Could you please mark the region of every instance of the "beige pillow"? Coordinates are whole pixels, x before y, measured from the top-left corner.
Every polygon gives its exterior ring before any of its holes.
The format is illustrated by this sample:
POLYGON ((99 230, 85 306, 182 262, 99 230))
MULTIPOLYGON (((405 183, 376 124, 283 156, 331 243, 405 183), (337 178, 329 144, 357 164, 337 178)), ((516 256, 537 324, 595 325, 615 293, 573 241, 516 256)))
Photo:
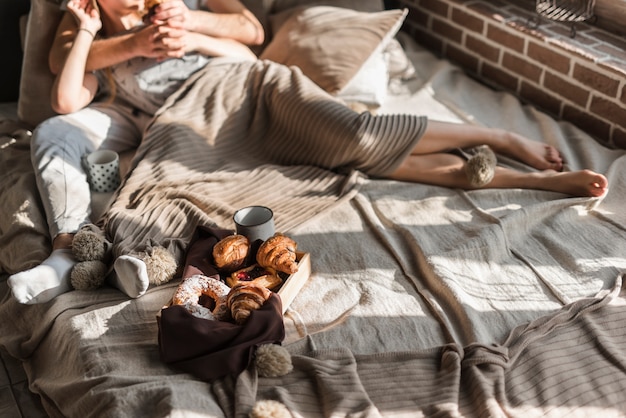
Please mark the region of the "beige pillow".
POLYGON ((58 4, 44 0, 32 0, 29 14, 26 32, 18 104, 18 116, 20 120, 34 127, 46 118, 55 115, 50 104, 50 96, 54 77, 49 69, 48 56, 62 13, 59 8, 58 4))
POLYGON ((338 94, 358 72, 371 55, 381 51, 396 34, 406 17, 407 10, 389 10, 370 13, 329 6, 316 6, 288 10, 272 18, 273 20, 283 22, 270 43, 259 57, 289 66, 296 66, 317 84, 331 94, 338 94), (286 20, 284 14, 289 14, 286 20))

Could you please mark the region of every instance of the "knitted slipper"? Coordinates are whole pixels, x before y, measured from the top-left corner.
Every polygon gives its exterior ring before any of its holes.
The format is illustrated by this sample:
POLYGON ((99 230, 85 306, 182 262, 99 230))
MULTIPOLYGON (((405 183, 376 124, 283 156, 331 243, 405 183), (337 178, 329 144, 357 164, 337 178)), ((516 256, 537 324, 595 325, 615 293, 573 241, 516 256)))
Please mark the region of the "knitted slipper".
POLYGON ((108 258, 112 245, 106 238, 102 230, 94 224, 87 224, 82 227, 75 235, 72 242, 72 251, 75 258, 79 261, 93 261, 95 260, 104 261, 108 258))
POLYGON ((173 279, 179 267, 175 257, 164 247, 156 245, 147 247, 144 251, 136 253, 130 255, 144 262, 146 267, 149 283, 153 285, 161 285, 166 283, 173 279))
POLYGON ((70 282, 73 288, 77 290, 93 290, 101 287, 104 283, 108 270, 108 268, 106 264, 99 260, 86 261, 78 262, 73 268, 70 274, 70 282))
POLYGON ((99 288, 104 284, 106 276, 108 272, 107 262, 110 256, 112 245, 106 238, 102 230, 94 224, 86 224, 75 235, 72 242, 72 253, 78 262, 73 268, 70 274, 70 282, 74 289, 79 290, 93 290, 99 288))
POLYGON ((484 186, 492 180, 495 174, 495 168, 497 164, 497 158, 494 152, 486 145, 475 147, 468 151, 471 155, 466 163, 464 167, 467 178, 473 188, 478 188, 484 186))

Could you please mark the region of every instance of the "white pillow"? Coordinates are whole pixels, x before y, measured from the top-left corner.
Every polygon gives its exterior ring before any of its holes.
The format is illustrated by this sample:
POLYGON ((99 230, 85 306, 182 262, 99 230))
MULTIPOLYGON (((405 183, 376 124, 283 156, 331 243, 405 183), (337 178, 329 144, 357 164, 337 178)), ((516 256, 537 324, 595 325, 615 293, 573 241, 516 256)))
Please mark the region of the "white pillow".
POLYGON ((357 73, 335 96, 347 102, 358 102, 366 105, 369 107, 381 107, 387 96, 389 77, 388 67, 382 51, 376 51, 365 62, 357 73))

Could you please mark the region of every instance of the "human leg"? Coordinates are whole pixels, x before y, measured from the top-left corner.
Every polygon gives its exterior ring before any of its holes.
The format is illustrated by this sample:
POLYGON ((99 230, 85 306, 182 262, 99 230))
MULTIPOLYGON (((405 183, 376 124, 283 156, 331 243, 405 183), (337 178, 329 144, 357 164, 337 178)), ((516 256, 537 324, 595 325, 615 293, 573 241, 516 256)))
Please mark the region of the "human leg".
POLYGON ((38 185, 53 242, 53 253, 42 264, 31 269, 11 276, 8 282, 16 299, 22 303, 39 303, 46 302, 61 294, 71 290, 69 274, 76 262, 70 250, 73 236, 83 224, 89 223, 91 196, 86 174, 82 167, 82 156, 98 148, 121 150, 136 146, 138 135, 127 117, 122 115, 114 108, 105 108, 100 105, 92 108, 87 108, 73 114, 54 117, 42 123, 34 132, 31 144, 32 158, 38 185))
MULTIPOLYGON (((294 149, 304 142, 312 144, 304 155, 283 148, 282 156, 290 157, 288 163, 301 163, 317 165, 333 169, 346 167, 355 168, 373 176, 385 175, 395 167, 400 160, 399 156, 408 154, 423 155, 448 152, 453 150, 486 145, 496 153, 516 159, 538 170, 552 169, 559 171, 563 169, 563 160, 557 149, 551 146, 503 129, 488 128, 476 125, 451 123, 421 119, 413 115, 371 115, 367 112, 359 114, 336 103, 324 92, 304 80, 293 81, 296 76, 282 78, 281 71, 276 71, 276 82, 264 87, 271 99, 271 105, 268 110, 272 115, 289 115, 285 117, 272 117, 271 120, 286 123, 271 126, 270 137, 285 144, 281 139, 285 134, 300 141, 293 141, 294 149)), ((271 143, 265 143, 267 149, 274 149, 271 143)))
POLYGON ((519 134, 501 129, 496 129, 473 125, 451 123, 435 121, 429 121, 424 134, 411 153, 419 155, 444 152, 459 148, 468 148, 486 144, 495 152, 518 160, 536 169, 541 170, 551 169, 559 171, 563 168, 563 161, 557 149, 549 145, 526 138, 519 134))
MULTIPOLYGON (((604 194, 608 187, 608 181, 604 175, 588 170, 582 170, 570 172, 559 172, 551 169, 535 172, 522 172, 502 167, 496 167, 493 179, 482 188, 517 188, 542 190, 558 192, 574 196, 598 197, 604 194)), ((460 157, 452 154, 442 153, 423 155, 409 155, 396 170, 388 175, 389 178, 400 180, 468 190, 474 189, 470 183, 464 170, 465 161, 460 157)))

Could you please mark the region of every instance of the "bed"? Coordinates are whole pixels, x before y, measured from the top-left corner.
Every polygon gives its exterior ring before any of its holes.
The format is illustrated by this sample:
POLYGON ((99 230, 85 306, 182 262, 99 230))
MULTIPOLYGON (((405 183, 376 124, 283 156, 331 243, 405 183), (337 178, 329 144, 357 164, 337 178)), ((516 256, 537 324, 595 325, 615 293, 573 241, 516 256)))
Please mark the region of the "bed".
MULTIPOLYGON (((406 112, 445 121, 507 128, 560 148, 566 160, 566 170, 588 168, 607 175, 611 184, 607 194, 599 198, 574 198, 558 193, 519 189, 466 191, 366 177, 357 172, 337 173, 310 167, 264 164, 244 159, 201 174, 204 181, 185 185, 185 178, 170 176, 145 187, 145 171, 159 166, 159 139, 182 131, 168 130, 188 95, 174 96, 157 116, 152 138, 140 146, 120 189, 112 196, 98 196, 106 207, 107 232, 118 240, 132 240, 142 235, 159 235, 131 222, 149 197, 158 195, 183 204, 195 217, 193 223, 179 222, 186 238, 172 244, 183 258, 193 230, 201 224, 232 230, 232 212, 248 204, 262 204, 274 209, 276 228, 297 240, 299 249, 310 254, 312 272, 283 315, 284 347, 290 355, 293 371, 278 377, 261 377, 253 363, 241 373, 205 382, 160 360, 157 315, 167 305, 180 281, 180 276, 134 300, 109 285, 94 291, 72 291, 41 305, 20 305, 12 299, 5 280, 10 273, 38 264, 49 252, 47 229, 34 185, 28 143, 33 123, 45 116, 33 103, 3 104, 1 166, 5 168, 0 184, 2 215, 0 222, 0 345, 3 364, 0 391, 0 416, 104 417, 247 417, 261 401, 276 400, 294 417, 539 416, 564 417, 599 415, 605 417, 626 415, 626 305, 622 288, 626 263, 626 151, 605 148, 580 129, 545 114, 510 95, 487 88, 449 62, 439 59, 397 28, 401 18, 394 14, 394 23, 378 36, 379 42, 365 54, 364 64, 374 52, 386 54, 385 92, 371 88, 366 99, 351 92, 345 100, 359 102, 381 114, 406 112), (258 179, 285 186, 279 194, 258 189, 258 179), (204 187, 215 187, 209 206, 198 203, 204 187), (235 185, 246 193, 217 193, 221 188, 235 185)), ((277 2, 251 2, 276 40, 294 5, 277 2)), ((380 13, 378 2, 353 2, 351 6, 368 15, 380 13)), ((56 6, 51 2, 35 1, 30 20, 56 6)), ((531 170, 499 155, 499 164, 531 170)), ((364 67, 359 65, 350 72, 350 79, 364 67)))

